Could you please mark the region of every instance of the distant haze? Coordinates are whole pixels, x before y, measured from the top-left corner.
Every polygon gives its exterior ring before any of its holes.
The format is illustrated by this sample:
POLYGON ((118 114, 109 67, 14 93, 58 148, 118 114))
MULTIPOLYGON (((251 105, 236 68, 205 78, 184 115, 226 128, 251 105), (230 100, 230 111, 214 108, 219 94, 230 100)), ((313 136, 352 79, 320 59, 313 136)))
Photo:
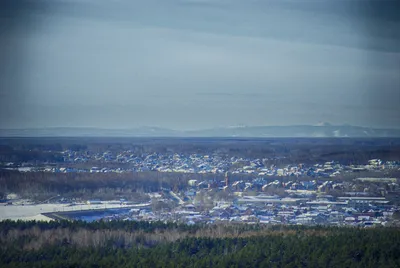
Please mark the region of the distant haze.
POLYGON ((347 124, 377 128, 400 128, 400 13, 398 1, 342 0, 279 0, 148 0, 144 1, 126 0, 115 1, 95 0, 44 0, 38 1, 4 1, 0 6, 0 60, 0 128, 92 127, 105 128, 131 128, 147 126, 186 130, 234 126, 313 125, 323 121, 338 125, 347 124))

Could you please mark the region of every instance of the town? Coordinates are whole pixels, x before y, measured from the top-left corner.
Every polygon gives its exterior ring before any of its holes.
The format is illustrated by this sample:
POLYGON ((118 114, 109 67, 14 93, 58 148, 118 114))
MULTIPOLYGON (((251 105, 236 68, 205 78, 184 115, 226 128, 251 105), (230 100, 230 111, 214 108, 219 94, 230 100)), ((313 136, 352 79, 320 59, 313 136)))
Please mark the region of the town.
MULTIPOLYGON (((228 172, 224 181, 203 181, 189 180, 187 191, 180 193, 175 193, 169 189, 165 189, 159 193, 150 193, 152 205, 141 208, 133 208, 121 214, 109 215, 98 220, 111 220, 120 219, 124 220, 169 221, 191 224, 200 223, 208 224, 222 222, 246 223, 251 224, 261 223, 266 224, 357 226, 390 226, 399 219, 399 207, 384 197, 388 194, 398 195, 400 190, 398 180, 394 178, 358 178, 358 182, 368 182, 368 186, 379 185, 383 186, 376 189, 380 194, 375 193, 366 188, 359 190, 356 183, 336 183, 332 181, 293 181, 283 182, 276 180, 269 183, 264 178, 257 178, 250 182, 236 181, 230 183, 228 172)), ((99 205, 102 201, 96 200, 89 202, 99 205)), ((125 200, 121 200, 121 206, 128 204, 125 200)))
POLYGON ((282 177, 287 176, 292 176, 299 177, 304 176, 332 178, 342 174, 358 172, 381 172, 387 170, 400 170, 400 161, 383 161, 379 159, 371 159, 367 163, 358 165, 346 165, 342 164, 338 161, 333 161, 311 165, 301 163, 282 166, 272 165, 268 166, 268 162, 275 161, 285 157, 280 157, 256 159, 237 157, 227 157, 217 153, 208 155, 202 154, 184 154, 180 153, 166 154, 156 152, 147 154, 136 154, 130 151, 95 153, 67 150, 60 152, 63 160, 58 163, 51 163, 34 161, 35 164, 28 162, 17 163, 11 162, 2 163, 3 169, 14 170, 25 172, 50 172, 59 173, 82 172, 99 173, 114 172, 118 173, 129 172, 146 172, 150 171, 161 172, 185 173, 222 174, 228 171, 234 174, 249 174, 263 177, 278 176, 282 177), (79 167, 75 167, 81 164, 89 165, 87 163, 97 163, 103 166, 79 167), (129 164, 129 167, 107 167, 107 164, 129 164))
MULTIPOLYGON (((59 207, 48 212, 63 213, 68 216, 68 211, 82 210, 82 203, 86 210, 104 209, 90 219, 105 221, 119 219, 124 220, 178 222, 189 224, 202 223, 208 224, 222 222, 302 225, 369 226, 391 226, 398 223, 399 215, 400 193, 399 178, 385 175, 397 174, 400 169, 400 162, 377 159, 368 160, 365 164, 347 165, 334 161, 312 164, 268 165, 272 159, 258 158, 228 157, 217 153, 207 154, 160 153, 136 154, 131 151, 94 153, 66 150, 61 152, 62 162, 54 164, 35 162, 36 166, 31 163, 3 163, 3 169, 21 172, 66 173, 139 173, 143 172, 203 174, 202 179, 185 179, 180 189, 173 189, 163 185, 161 176, 161 182, 157 192, 148 192, 145 199, 133 201, 122 198, 116 201, 104 200, 84 200, 84 198, 64 198, 62 193, 51 201, 64 203, 64 208, 59 207), (114 164, 130 164, 126 167, 108 167, 114 164), (114 209, 112 213, 102 211, 108 207, 114 209), (98 166, 87 166, 94 163, 98 166)), ((18 205, 10 199, 8 205, 18 205)))

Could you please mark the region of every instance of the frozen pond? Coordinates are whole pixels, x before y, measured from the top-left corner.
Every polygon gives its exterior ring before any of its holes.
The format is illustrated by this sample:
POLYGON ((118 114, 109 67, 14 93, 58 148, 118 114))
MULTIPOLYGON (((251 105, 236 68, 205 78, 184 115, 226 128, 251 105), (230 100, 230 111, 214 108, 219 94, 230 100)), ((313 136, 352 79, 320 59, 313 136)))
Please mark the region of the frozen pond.
MULTIPOLYGON (((12 205, 0 204, 0 221, 8 219, 13 220, 31 220, 35 219, 40 220, 46 220, 42 214, 42 213, 67 212, 74 212, 87 211, 96 213, 100 213, 106 211, 115 209, 128 210, 133 207, 144 207, 149 205, 149 203, 140 204, 134 205, 130 205, 129 207, 111 202, 105 202, 102 204, 95 205, 79 204, 38 204, 32 205, 28 204, 24 205, 12 205)), ((92 216, 90 214, 89 218, 81 219, 90 221, 91 219, 95 220, 97 216, 96 215, 92 216)), ((104 215, 107 216, 112 216, 113 211, 110 215, 104 215)))
POLYGON ((91 222, 99 220, 105 218, 115 216, 120 216, 124 214, 128 214, 130 210, 131 209, 124 208, 120 208, 122 209, 115 208, 117 209, 112 209, 93 211, 82 211, 61 213, 71 219, 78 220, 82 220, 87 222, 91 222))

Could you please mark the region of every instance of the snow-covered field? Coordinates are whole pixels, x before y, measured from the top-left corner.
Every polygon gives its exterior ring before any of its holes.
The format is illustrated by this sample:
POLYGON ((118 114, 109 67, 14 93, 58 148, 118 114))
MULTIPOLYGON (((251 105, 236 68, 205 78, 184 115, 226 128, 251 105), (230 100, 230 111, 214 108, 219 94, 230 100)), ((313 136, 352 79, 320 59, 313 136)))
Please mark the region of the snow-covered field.
POLYGON ((52 219, 40 214, 42 213, 70 211, 74 211, 94 209, 117 208, 126 207, 111 201, 106 203, 96 205, 78 204, 74 205, 68 204, 48 204, 26 205, 0 205, 0 221, 5 219, 18 220, 45 220, 47 221, 52 219))

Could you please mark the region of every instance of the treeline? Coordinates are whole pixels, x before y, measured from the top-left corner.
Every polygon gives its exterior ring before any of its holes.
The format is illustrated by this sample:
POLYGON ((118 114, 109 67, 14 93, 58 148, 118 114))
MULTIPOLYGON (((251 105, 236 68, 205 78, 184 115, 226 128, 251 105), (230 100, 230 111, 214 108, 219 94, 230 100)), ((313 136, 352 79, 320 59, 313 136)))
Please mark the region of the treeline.
MULTIPOLYGON (((7 193, 15 193, 24 198, 32 199, 38 201, 42 201, 60 194, 63 198, 88 199, 96 199, 107 200, 123 198, 133 201, 138 200, 143 201, 149 199, 145 193, 154 192, 158 192, 164 189, 170 189, 176 191, 181 191, 186 190, 189 180, 208 181, 214 181, 219 182, 224 180, 224 174, 174 173, 169 173, 152 171, 148 172, 108 173, 59 173, 37 172, 23 172, 8 170, 0 170, 0 199, 4 197, 7 193)), ((337 195, 343 195, 343 191, 350 191, 356 185, 360 192, 367 186, 372 190, 382 187, 389 191, 388 184, 364 182, 355 182, 354 178, 363 176, 367 178, 370 173, 346 173, 342 176, 337 176, 336 181, 352 181, 346 185, 350 187, 338 192, 337 195)), ((282 177, 270 176, 267 181, 268 182, 278 179, 281 181, 312 180, 316 178, 310 177, 302 177, 298 178, 290 177, 282 177)), ((245 181, 251 180, 255 176, 250 174, 230 174, 230 181, 244 180, 245 181)), ((278 190, 281 195, 284 194, 282 188, 278 189, 270 189, 269 194, 276 194, 278 190)), ((398 170, 386 175, 395 177, 400 174, 398 170)), ((258 185, 254 185, 254 190, 261 191, 262 184, 258 185)), ((380 174, 372 174, 372 176, 377 176, 380 174)), ((336 195, 333 191, 331 194, 336 195)))
POLYGON ((0 223, 0 267, 7 267, 186 267, 400 267, 400 230, 393 228, 359 229, 354 228, 300 227, 232 224, 193 226, 174 224, 135 222, 86 223, 82 222, 18 222, 6 221, 0 223))
POLYGON ((162 174, 154 172, 142 173, 69 173, 22 172, 2 170, 0 173, 0 192, 7 193, 15 193, 25 198, 30 198, 36 200, 45 199, 59 194, 65 197, 90 199, 88 198, 96 198, 107 199, 120 197, 132 199, 139 194, 159 191, 162 187, 179 189, 187 186, 187 180, 184 175, 179 177, 168 174, 162 174))
POLYGON ((190 154, 196 153, 201 154, 209 154, 216 153, 220 155, 253 158, 268 158, 268 164, 282 165, 296 163, 311 163, 336 160, 344 164, 362 164, 373 158, 379 158, 387 160, 400 160, 400 139, 363 139, 303 138, 262 139, 204 138, 74 138, 18 138, 10 139, 2 138, 0 142, 0 161, 7 162, 29 162, 37 160, 51 162, 62 162, 63 158, 59 155, 59 151, 68 150, 96 153, 101 153, 106 151, 119 152, 128 150, 137 155, 147 154, 155 152, 171 154, 175 153, 190 154))
MULTIPOLYGON (((14 193, 18 194, 22 197, 38 200, 44 200, 60 193, 64 197, 84 198, 87 199, 91 198, 110 199, 120 197, 120 198, 135 199, 139 194, 151 192, 156 192, 162 189, 171 189, 175 191, 186 190, 189 180, 194 179, 199 181, 206 180, 213 180, 220 181, 224 180, 224 174, 209 174, 153 172, 105 173, 58 173, 36 172, 24 172, 5 170, 0 170, 0 193, 14 193)), ((241 179, 246 180, 251 179, 250 175, 236 174, 230 178, 232 181, 241 179)))
POLYGON ((46 150, 37 149, 33 150, 25 148, 15 148, 9 145, 0 145, 0 162, 24 163, 28 162, 32 164, 48 162, 55 163, 59 163, 64 161, 64 159, 60 152, 61 151, 53 151, 51 152, 46 150))
MULTIPOLYGON (((51 245, 69 245, 81 248, 96 247, 133 248, 131 247, 145 248, 152 247, 161 243, 172 242, 190 237, 222 237, 227 238, 248 237, 256 235, 262 235, 293 234, 296 230, 283 226, 252 225, 238 224, 223 224, 207 225, 203 224, 191 225, 172 223, 136 221, 114 221, 106 222, 102 221, 90 223, 82 221, 66 221, 38 222, 32 221, 28 222, 7 220, 0 223, 0 248, 5 248, 11 245, 21 248, 28 249, 39 249, 51 245)), ((325 230, 303 230, 314 234, 318 232, 325 234, 325 230)))

